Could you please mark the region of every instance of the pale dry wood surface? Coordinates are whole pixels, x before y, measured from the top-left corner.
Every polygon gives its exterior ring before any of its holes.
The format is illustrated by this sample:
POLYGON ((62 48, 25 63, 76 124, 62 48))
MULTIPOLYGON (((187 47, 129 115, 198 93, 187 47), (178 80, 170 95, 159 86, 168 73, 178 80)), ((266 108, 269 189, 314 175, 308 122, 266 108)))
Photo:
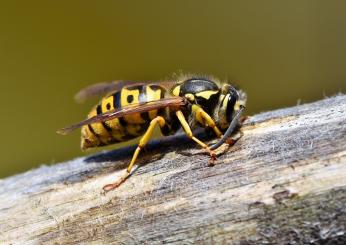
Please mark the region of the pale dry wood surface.
POLYGON ((183 244, 192 243, 213 244, 304 243, 327 244, 346 243, 346 95, 340 95, 313 103, 259 114, 248 118, 241 129, 243 136, 232 148, 223 147, 214 167, 207 167, 209 157, 194 144, 182 137, 168 138, 150 144, 147 152, 141 155, 139 168, 123 185, 105 195, 101 193, 102 187, 116 178, 128 163, 133 150, 133 146, 50 166, 44 166, 0 181, 0 244, 153 244, 170 243, 183 244))

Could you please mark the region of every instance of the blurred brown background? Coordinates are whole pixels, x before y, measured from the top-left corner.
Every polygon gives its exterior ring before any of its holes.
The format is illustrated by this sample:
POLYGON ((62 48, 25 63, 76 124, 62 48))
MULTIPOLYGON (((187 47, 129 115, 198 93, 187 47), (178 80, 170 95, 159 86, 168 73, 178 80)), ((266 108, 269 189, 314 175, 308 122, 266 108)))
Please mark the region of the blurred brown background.
POLYGON ((78 105, 73 100, 73 95, 81 88, 92 83, 117 79, 140 80, 156 80, 169 77, 173 73, 178 71, 211 74, 234 81, 247 91, 249 97, 247 113, 251 114, 280 107, 296 105, 299 100, 303 103, 345 91, 346 87, 346 3, 342 1, 275 1, 138 1, 2 1, 0 5, 0 75, 1 135, 0 178, 33 168, 43 163, 50 164, 83 155, 79 148, 79 133, 62 137, 54 132, 59 128, 83 119, 94 102, 78 105))

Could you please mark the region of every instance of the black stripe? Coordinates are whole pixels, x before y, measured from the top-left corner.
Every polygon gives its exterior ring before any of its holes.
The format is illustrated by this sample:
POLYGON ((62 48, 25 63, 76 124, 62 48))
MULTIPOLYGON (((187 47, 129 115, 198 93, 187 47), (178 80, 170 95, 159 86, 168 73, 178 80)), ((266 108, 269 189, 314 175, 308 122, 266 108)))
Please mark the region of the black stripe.
MULTIPOLYGON (((114 109, 120 109, 121 107, 121 90, 116 92, 112 95, 113 97, 113 105, 114 109)), ((120 116, 119 121, 120 125, 124 128, 126 127, 127 123, 122 116, 121 118, 120 116)))
POLYGON ((102 136, 100 134, 96 133, 92 125, 93 124, 88 124, 88 127, 90 131, 98 140, 99 144, 96 146, 105 146, 109 144, 108 142, 104 142, 101 140, 102 136))
POLYGON ((91 133, 101 142, 99 136, 100 138, 100 135, 96 133, 94 129, 91 125, 92 124, 88 124, 88 128, 91 133))
POLYGON ((124 128, 126 128, 127 123, 125 119, 122 117, 120 117, 119 120, 120 125, 124 128))
MULTIPOLYGON (((101 122, 102 125, 109 134, 112 135, 112 128, 105 122, 101 122)), ((102 111, 102 107, 101 104, 98 104, 96 109, 97 115, 99 115, 103 113, 102 111)))
POLYGON ((107 122, 102 122, 103 127, 105 128, 108 133, 112 135, 112 129, 108 124, 107 122))
POLYGON ((118 109, 121 108, 121 100, 120 95, 121 97, 121 91, 119 91, 115 92, 112 96, 113 96, 113 105, 114 109, 118 109))
MULTIPOLYGON (((161 87, 156 85, 157 87, 161 89, 161 94, 160 99, 163 99, 165 96, 166 91, 165 89, 161 87)), ((166 108, 162 108, 160 109, 159 109, 157 114, 161 116, 164 116, 166 111, 166 108)))
POLYGON ((103 114, 102 113, 102 109, 101 104, 98 104, 96 109, 97 115, 103 114))

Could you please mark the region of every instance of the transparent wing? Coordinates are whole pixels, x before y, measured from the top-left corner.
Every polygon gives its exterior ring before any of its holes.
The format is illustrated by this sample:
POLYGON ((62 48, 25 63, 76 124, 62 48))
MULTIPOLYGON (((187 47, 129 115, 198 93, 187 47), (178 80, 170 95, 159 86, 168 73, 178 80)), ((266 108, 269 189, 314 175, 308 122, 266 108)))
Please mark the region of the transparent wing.
POLYGON ((118 80, 120 81, 105 82, 97 83, 86 87, 78 92, 74 97, 76 101, 80 103, 83 102, 89 98, 102 96, 113 91, 119 90, 123 87, 132 83, 128 81, 124 81, 118 80))
MULTIPOLYGON (((153 82, 133 82, 129 81, 117 80, 117 81, 97 83, 89 86, 79 91, 75 96, 75 100, 79 103, 81 103, 90 98, 103 96, 110 93, 111 92, 119 90, 124 87, 136 86, 148 84, 152 83, 153 82)), ((160 81, 154 83, 162 86, 166 88, 169 88, 175 84, 175 81, 160 81)))
POLYGON ((181 97, 173 97, 169 98, 164 98, 160 100, 153 101, 136 104, 127 106, 107 112, 108 113, 101 114, 87 119, 80 122, 67 127, 61 129, 57 131, 57 133, 65 135, 82 126, 98 122, 102 122, 121 117, 137 113, 141 113, 149 111, 168 107, 178 109, 186 105, 187 101, 181 97))

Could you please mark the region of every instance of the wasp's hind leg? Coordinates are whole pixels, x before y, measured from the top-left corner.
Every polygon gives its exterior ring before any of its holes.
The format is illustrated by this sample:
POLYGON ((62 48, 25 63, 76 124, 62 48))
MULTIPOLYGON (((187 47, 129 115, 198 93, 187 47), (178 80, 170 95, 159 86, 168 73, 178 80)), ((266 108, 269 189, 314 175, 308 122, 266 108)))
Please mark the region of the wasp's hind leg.
POLYGON ((138 145, 132 157, 132 159, 126 170, 126 171, 116 182, 109 184, 105 185, 103 188, 104 191, 109 191, 116 188, 126 180, 129 176, 137 158, 142 148, 147 144, 150 139, 154 129, 157 124, 162 128, 165 124, 166 123, 164 118, 160 116, 158 116, 152 120, 147 130, 140 140, 138 145))
POLYGON ((193 135, 192 131, 183 114, 182 111, 177 111, 176 114, 187 136, 193 140, 197 143, 208 152, 211 158, 209 164, 211 166, 213 166, 216 159, 216 155, 213 150, 210 149, 208 145, 204 143, 195 137, 193 135))

